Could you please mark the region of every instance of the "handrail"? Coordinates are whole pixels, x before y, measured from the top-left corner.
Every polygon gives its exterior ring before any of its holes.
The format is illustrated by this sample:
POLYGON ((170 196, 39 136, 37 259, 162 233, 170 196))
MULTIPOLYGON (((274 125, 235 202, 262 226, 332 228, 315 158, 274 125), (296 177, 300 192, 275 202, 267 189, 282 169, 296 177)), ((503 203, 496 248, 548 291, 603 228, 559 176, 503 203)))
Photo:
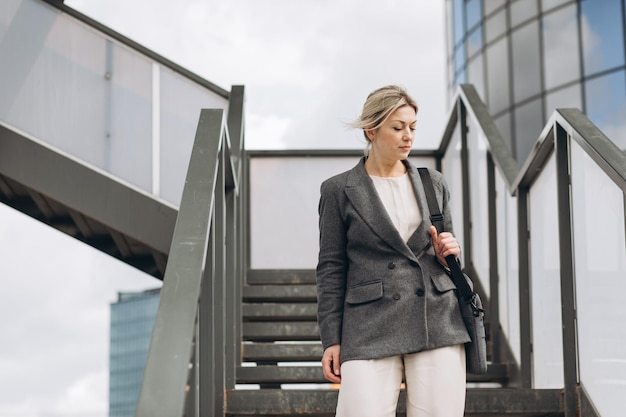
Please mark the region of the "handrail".
MULTIPOLYGON (((529 388, 533 385, 532 362, 534 353, 530 346, 532 339, 532 307, 530 241, 528 237, 530 230, 530 210, 528 199, 535 180, 554 156, 556 173, 555 177, 558 207, 558 232, 561 309, 563 370, 565 417, 574 416, 580 403, 591 404, 591 400, 581 385, 578 364, 580 359, 577 344, 576 285, 574 278, 576 271, 574 247, 572 194, 570 174, 572 169, 570 146, 574 141, 625 195, 624 200, 626 205, 626 155, 608 138, 578 109, 556 109, 538 138, 529 156, 520 167, 512 156, 482 101, 473 86, 465 84, 459 86, 438 153, 444 159, 459 125, 461 138, 461 164, 466 167, 469 163, 466 118, 471 121, 472 129, 478 129, 486 145, 487 167, 472 167, 472 171, 486 170, 487 180, 489 256, 492 334, 495 329, 494 349, 504 350, 507 346, 498 346, 500 339, 506 344, 506 337, 499 335, 499 277, 498 252, 506 252, 507 242, 498 242, 496 218, 499 213, 496 208, 496 189, 494 173, 495 168, 512 197, 517 198, 517 237, 519 270, 520 362, 518 366, 510 353, 505 360, 511 361, 515 376, 513 383, 529 388)), ((484 196, 484 191, 479 195, 470 193, 470 179, 463 178, 464 211, 463 218, 465 235, 463 244, 469 254, 466 264, 470 273, 480 280, 473 265, 471 245, 473 238, 485 237, 471 227, 472 221, 472 205, 468 199, 484 196)), ((462 177, 476 175, 467 168, 462 177)))
MULTIPOLYGON (((239 327, 233 320, 237 315, 237 303, 228 302, 240 293, 241 269, 236 267, 241 260, 231 255, 240 252, 237 231, 240 227, 239 207, 235 203, 239 186, 238 163, 232 155, 240 155, 243 151, 243 129, 237 130, 235 138, 230 138, 224 117, 224 111, 203 109, 201 112, 164 278, 140 395, 135 416, 140 417, 161 417, 182 416, 186 411, 200 410, 202 415, 218 415, 223 412, 224 389, 234 387, 235 358, 231 352, 240 344, 239 327), (231 148, 231 139, 235 144, 237 148, 231 148)), ((232 94, 237 97, 236 103, 243 104, 243 87, 234 87, 232 94)), ((229 117, 230 126, 243 125, 233 118, 242 117, 242 111, 234 111, 229 117)))

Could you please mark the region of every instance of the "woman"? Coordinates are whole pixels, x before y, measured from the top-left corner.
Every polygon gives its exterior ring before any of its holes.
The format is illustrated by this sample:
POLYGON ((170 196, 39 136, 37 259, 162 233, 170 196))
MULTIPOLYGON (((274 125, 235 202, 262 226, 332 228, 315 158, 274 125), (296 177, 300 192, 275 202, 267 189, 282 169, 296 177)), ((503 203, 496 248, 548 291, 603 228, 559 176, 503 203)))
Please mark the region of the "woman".
MULTIPOLYGON (((320 248, 317 270, 318 319, 324 352, 322 362, 325 378, 331 382, 341 383, 336 416, 341 417, 395 417, 398 396, 403 378, 407 387, 407 417, 461 417, 464 411, 465 393, 465 357, 464 344, 470 340, 459 310, 454 284, 446 272, 446 255, 460 255, 459 244, 450 232, 439 233, 430 223, 428 206, 422 183, 416 168, 407 161, 414 138, 417 105, 404 89, 396 86, 387 86, 372 92, 365 102, 361 116, 354 126, 363 130, 368 146, 367 155, 352 169, 322 182, 319 208, 320 248)), ((451 230, 448 189, 440 173, 430 170, 437 197, 446 221, 446 230, 451 230)))

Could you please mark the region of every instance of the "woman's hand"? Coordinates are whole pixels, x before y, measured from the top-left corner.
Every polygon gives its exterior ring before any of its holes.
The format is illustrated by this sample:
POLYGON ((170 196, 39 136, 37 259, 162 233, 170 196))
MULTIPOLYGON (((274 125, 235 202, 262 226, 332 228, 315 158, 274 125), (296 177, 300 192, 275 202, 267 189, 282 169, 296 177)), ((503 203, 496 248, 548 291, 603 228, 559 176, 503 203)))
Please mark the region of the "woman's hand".
POLYGON ((449 267, 445 258, 450 255, 452 255, 456 258, 458 258, 460 254, 460 247, 455 237, 450 232, 437 233, 437 229, 433 226, 430 226, 430 231, 434 250, 439 262, 445 267, 449 267))
POLYGON ((340 344, 336 344, 330 346, 324 351, 322 359, 322 364, 324 376, 328 381, 335 383, 341 383, 340 368, 340 344))

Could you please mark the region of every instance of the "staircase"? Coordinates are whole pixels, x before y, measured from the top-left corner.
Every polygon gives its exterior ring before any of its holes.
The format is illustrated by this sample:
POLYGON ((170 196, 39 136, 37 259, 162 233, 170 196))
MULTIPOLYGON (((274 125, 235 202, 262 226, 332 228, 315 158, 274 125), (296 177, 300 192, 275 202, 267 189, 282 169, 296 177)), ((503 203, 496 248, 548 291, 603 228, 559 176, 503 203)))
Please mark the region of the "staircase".
MULTIPOLYGON (((237 368, 236 376, 238 388, 227 392, 225 415, 233 416, 333 416, 337 401, 338 385, 331 385, 324 380, 320 364, 322 352, 316 321, 316 292, 314 270, 250 270, 247 277, 247 284, 243 288, 243 338, 242 355, 243 365, 237 368), (258 385, 258 389, 246 389, 248 384, 258 385)), ((515 416, 520 417, 563 416, 559 390, 525 390, 506 388, 468 388, 466 416, 515 416)), ((509 379, 509 365, 504 363, 495 363, 490 365, 486 375, 468 375, 469 386, 506 387, 509 379)), ((405 415, 405 398, 402 390, 398 406, 398 416, 405 415)))

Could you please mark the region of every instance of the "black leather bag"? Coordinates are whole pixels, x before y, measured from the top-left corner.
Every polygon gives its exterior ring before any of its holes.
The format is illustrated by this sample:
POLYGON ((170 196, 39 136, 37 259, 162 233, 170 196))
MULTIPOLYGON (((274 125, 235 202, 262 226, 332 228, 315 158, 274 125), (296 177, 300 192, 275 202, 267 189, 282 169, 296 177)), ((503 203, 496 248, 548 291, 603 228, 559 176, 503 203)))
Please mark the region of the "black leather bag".
MULTIPOLYGON (((450 270, 450 275, 457 288, 457 295, 461 313, 472 342, 465 343, 467 372, 474 374, 484 374, 487 370, 487 363, 486 342, 484 322, 484 312, 480 296, 473 289, 470 278, 463 273, 457 259, 451 255, 445 258, 450 270)), ((444 218, 437 202, 430 174, 426 168, 418 168, 423 183, 429 206, 431 223, 437 228, 438 233, 444 232, 444 218)))

